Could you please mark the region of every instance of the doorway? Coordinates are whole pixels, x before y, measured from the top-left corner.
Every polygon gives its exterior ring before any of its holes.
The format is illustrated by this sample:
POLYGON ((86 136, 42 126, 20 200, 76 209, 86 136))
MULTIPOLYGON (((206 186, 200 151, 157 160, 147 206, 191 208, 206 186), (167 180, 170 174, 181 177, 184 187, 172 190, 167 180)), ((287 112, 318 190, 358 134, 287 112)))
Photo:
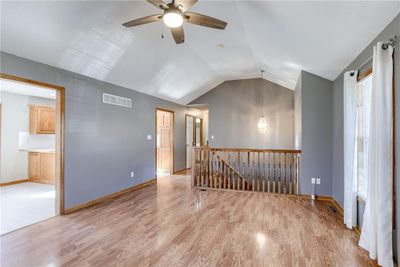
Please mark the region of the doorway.
POLYGON ((203 118, 197 116, 186 114, 185 117, 185 124, 186 151, 185 150, 186 158, 186 169, 190 169, 191 168, 192 158, 192 148, 195 147, 199 147, 204 146, 204 141, 203 122, 203 118))
POLYGON ((2 206, 0 235, 2 235, 26 226, 64 213, 63 166, 64 92, 64 88, 57 86, 8 75, 0 73, 0 99, 2 111, 0 121, 0 194, 2 206))
POLYGON ((157 108, 156 111, 156 167, 157 177, 170 175, 174 173, 174 142, 173 144, 174 136, 174 112, 169 110, 161 109, 157 108))

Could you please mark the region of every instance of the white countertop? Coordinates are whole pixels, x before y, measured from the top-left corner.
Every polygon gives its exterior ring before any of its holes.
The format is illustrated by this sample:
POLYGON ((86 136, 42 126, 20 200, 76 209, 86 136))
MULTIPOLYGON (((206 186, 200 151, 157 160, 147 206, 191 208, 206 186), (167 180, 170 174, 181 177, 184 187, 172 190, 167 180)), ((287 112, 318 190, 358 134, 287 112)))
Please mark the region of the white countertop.
POLYGON ((53 148, 40 148, 36 149, 27 149, 28 152, 32 152, 45 153, 55 153, 55 149, 53 148))

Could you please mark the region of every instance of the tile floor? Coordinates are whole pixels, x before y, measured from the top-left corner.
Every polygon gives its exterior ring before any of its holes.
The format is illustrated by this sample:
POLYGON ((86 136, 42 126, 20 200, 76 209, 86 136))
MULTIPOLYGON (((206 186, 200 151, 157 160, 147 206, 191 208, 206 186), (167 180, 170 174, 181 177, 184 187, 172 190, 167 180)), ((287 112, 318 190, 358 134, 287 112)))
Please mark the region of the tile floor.
POLYGON ((51 217, 55 216, 55 192, 54 185, 41 184, 37 183, 25 182, 27 183, 23 183, 0 187, 0 233, 1 235, 31 224, 38 222, 51 217))

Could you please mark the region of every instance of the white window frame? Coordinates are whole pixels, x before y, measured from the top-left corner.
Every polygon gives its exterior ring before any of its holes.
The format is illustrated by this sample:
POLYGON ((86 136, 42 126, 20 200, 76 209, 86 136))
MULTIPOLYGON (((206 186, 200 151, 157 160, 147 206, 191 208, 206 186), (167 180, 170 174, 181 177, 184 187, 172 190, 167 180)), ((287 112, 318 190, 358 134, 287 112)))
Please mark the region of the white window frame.
MULTIPOLYGON (((357 192, 358 198, 362 201, 366 201, 368 186, 368 147, 369 137, 368 139, 369 123, 369 115, 365 114, 370 108, 370 104, 371 98, 370 94, 368 95, 360 95, 361 91, 361 86, 365 83, 369 83, 371 87, 372 73, 360 80, 357 84, 357 113, 356 136, 356 162, 357 192), (360 122, 362 125, 362 131, 360 134, 360 122), (369 103, 365 103, 365 101, 369 101, 369 103)), ((368 88, 371 90, 373 88, 368 88)))

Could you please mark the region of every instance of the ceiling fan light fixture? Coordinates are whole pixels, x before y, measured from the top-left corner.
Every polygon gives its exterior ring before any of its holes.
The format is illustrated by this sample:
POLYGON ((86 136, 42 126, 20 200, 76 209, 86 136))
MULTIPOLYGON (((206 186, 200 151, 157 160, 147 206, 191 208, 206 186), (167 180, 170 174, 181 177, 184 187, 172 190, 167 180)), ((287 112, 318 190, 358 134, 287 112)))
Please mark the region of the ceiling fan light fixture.
POLYGON ((177 28, 183 25, 183 18, 182 14, 179 11, 175 10, 171 10, 173 11, 166 12, 163 17, 163 20, 166 26, 167 26, 170 28, 177 28))

